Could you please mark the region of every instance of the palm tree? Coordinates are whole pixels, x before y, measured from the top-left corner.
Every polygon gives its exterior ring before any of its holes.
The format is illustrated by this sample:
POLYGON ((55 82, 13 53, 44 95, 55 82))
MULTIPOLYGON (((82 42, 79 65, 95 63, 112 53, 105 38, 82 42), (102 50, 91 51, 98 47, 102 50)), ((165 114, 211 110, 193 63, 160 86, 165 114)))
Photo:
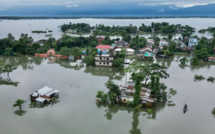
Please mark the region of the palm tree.
POLYGON ((24 104, 25 100, 19 99, 17 99, 13 105, 13 107, 19 106, 19 109, 21 112, 22 108, 22 104, 24 104))
POLYGON ((15 40, 15 39, 11 33, 8 34, 8 40, 9 38, 10 42, 14 42, 15 40))

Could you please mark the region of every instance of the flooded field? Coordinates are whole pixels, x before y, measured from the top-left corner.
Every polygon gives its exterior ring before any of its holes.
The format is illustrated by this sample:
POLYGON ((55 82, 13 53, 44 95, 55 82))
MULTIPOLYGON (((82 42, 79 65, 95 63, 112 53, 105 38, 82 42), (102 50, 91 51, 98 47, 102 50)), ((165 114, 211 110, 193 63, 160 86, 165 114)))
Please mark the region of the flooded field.
POLYGON ((2 134, 36 134, 40 133, 49 134, 85 134, 89 133, 94 134, 152 134, 203 134, 214 134, 215 130, 215 117, 211 112, 215 106, 215 83, 208 82, 205 80, 198 82, 194 81, 194 74, 200 74, 206 77, 212 76, 215 77, 215 64, 205 62, 196 67, 190 66, 182 68, 179 65, 179 60, 182 56, 177 55, 168 59, 158 59, 155 61, 168 67, 167 71, 171 76, 167 79, 161 79, 168 87, 177 90, 178 94, 171 99, 175 105, 171 106, 166 103, 158 103, 153 110, 152 116, 144 112, 135 113, 131 110, 124 107, 116 106, 109 107, 96 104, 95 97, 98 90, 102 90, 107 91, 105 84, 109 79, 122 86, 125 83, 126 73, 120 69, 114 68, 94 67, 76 66, 76 63, 70 61, 58 60, 54 61, 47 58, 37 58, 29 56, 15 57, 8 57, 0 56, 0 62, 12 63, 18 66, 17 70, 13 71, 10 75, 10 80, 1 80, 0 83, 0 129, 2 134), (43 108, 29 108, 30 101, 29 94, 39 89, 46 85, 60 90, 60 102, 43 108), (19 116, 13 113, 19 108, 12 107, 14 101, 19 98, 23 99, 27 101, 23 106, 23 110, 27 112, 23 116, 19 116), (188 103, 188 111, 183 115, 183 106, 188 103))

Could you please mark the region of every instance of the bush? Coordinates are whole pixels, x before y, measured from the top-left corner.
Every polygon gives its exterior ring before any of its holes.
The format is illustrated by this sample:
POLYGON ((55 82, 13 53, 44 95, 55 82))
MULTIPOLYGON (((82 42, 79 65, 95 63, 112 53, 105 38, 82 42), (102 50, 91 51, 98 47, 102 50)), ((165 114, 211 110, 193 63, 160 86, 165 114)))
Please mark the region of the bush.
POLYGON ((85 62, 87 66, 94 66, 95 65, 95 61, 94 56, 90 55, 84 58, 84 62, 85 62))
POLYGON ((199 65, 199 60, 195 57, 190 60, 190 61, 192 65, 199 65))
POLYGON ((97 90, 97 95, 96 96, 97 98, 101 98, 104 93, 103 91, 99 90, 98 92, 97 90))
POLYGON ((100 89, 97 93, 96 97, 100 99, 100 101, 98 102, 106 103, 108 98, 108 95, 102 91, 100 89))
POLYGON ((118 58, 114 60, 113 65, 116 67, 122 67, 124 64, 124 58, 118 58))
POLYGON ((129 107, 133 107, 133 102, 128 101, 127 103, 126 101, 126 106, 129 107))
POLYGON ((141 110, 142 106, 142 104, 137 105, 134 109, 134 111, 139 112, 141 110))
POLYGON ((212 111, 212 113, 215 117, 215 107, 212 111))
POLYGON ((152 109, 148 108, 150 109, 147 109, 147 113, 150 114, 152 114, 152 109))
POLYGON ((195 75, 194 77, 195 81, 198 80, 200 81, 201 80, 205 79, 205 77, 201 75, 195 75))
POLYGON ((207 81, 212 82, 214 82, 215 78, 215 77, 210 76, 210 77, 207 78, 207 81))

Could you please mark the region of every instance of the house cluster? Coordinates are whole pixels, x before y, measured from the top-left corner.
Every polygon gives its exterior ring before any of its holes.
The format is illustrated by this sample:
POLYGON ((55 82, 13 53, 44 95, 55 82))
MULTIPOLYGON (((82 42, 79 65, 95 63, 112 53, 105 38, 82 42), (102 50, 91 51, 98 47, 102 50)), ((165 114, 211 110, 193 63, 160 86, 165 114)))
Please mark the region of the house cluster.
POLYGON ((31 102, 36 102, 37 105, 42 106, 45 104, 50 102, 52 98, 57 97, 59 97, 59 90, 45 86, 45 87, 42 88, 34 92, 30 95, 30 98, 31 102))
POLYGON ((128 48, 128 43, 127 43, 123 41, 118 41, 114 42, 111 46, 109 45, 98 45, 96 48, 98 49, 98 53, 95 57, 95 65, 98 66, 105 67, 109 67, 113 66, 114 56, 115 55, 119 52, 120 52, 124 49, 126 53, 126 55, 130 56, 133 55, 134 55, 134 50, 130 48, 128 48))
POLYGON ((70 29, 65 32, 67 33, 76 34, 77 32, 77 30, 75 29, 70 29))
MULTIPOLYGON (((134 98, 133 97, 134 91, 135 93, 135 89, 134 87, 135 83, 131 81, 128 82, 122 87, 121 92, 121 102, 123 103, 132 102, 134 98)), ((151 90, 148 86, 145 86, 144 84, 140 84, 142 85, 141 94, 140 92, 141 98, 141 103, 143 104, 152 103, 150 104, 154 105, 156 101, 156 99, 152 97, 151 90)))

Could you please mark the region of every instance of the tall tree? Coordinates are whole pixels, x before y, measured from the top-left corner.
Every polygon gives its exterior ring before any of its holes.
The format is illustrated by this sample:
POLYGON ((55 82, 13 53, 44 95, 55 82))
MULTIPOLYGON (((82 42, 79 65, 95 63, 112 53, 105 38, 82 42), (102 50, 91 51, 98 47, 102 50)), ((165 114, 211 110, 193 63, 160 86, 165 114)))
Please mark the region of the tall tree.
POLYGON ((144 79, 144 75, 140 73, 133 73, 131 78, 135 83, 135 87, 134 85, 135 91, 133 97, 134 98, 133 103, 134 106, 136 106, 140 104, 140 100, 141 98, 140 94, 141 90, 141 86, 140 82, 144 79))
POLYGON ((150 79, 152 75, 157 76, 161 77, 159 78, 163 78, 167 79, 165 78, 169 77, 169 75, 166 71, 166 67, 164 66, 162 66, 156 63, 151 63, 153 64, 140 65, 142 64, 133 64, 129 65, 129 67, 125 69, 128 72, 138 72, 142 73, 143 77, 144 75, 145 80, 145 84, 147 84, 148 80, 150 80, 150 79))
POLYGON ((12 72, 12 71, 17 69, 17 67, 15 65, 11 64, 5 64, 3 67, 3 72, 6 72, 9 78, 9 73, 12 72))

